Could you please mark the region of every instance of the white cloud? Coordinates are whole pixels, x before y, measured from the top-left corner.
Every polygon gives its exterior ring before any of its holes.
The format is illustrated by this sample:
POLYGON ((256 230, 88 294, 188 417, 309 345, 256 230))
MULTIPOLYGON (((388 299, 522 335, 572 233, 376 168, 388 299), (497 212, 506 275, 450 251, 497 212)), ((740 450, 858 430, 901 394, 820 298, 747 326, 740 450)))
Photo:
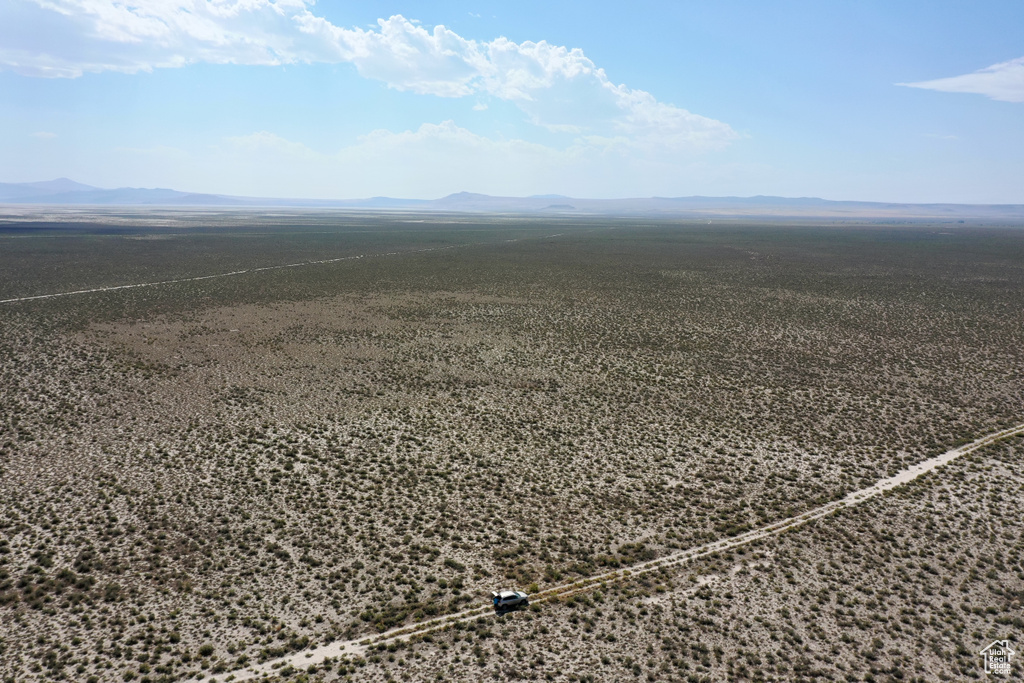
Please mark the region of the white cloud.
POLYGON ((436 198, 461 190, 492 194, 521 196, 554 193, 583 197, 588 196, 608 197, 721 193, 728 183, 749 170, 726 169, 693 162, 667 148, 640 155, 634 154, 635 143, 624 137, 579 138, 564 147, 558 148, 521 139, 494 138, 480 135, 446 120, 403 131, 376 130, 359 138, 355 143, 328 154, 266 131, 228 139, 208 152, 208 156, 181 164, 177 172, 170 164, 161 177, 150 177, 149 184, 176 187, 194 187, 227 194, 324 198, 348 198, 381 195, 405 197, 436 198))
POLYGON ((118 71, 127 73, 183 66, 198 62, 267 65, 320 62, 353 64, 362 76, 385 82, 390 88, 443 97, 493 97, 515 103, 532 122, 549 130, 586 136, 625 137, 637 144, 697 148, 723 146, 738 136, 727 124, 656 100, 650 93, 615 84, 582 51, 540 41, 517 43, 501 37, 485 43, 465 38, 440 25, 430 30, 399 15, 379 20, 375 30, 339 27, 310 11, 313 3, 299 0, 14 0, 0 6, 0 67, 30 76, 77 77, 89 72, 118 71))
POLYGON ((34 138, 47 140, 56 138, 57 136, 55 133, 46 131, 39 131, 29 134, 34 138))
POLYGON ((356 142, 333 153, 322 153, 264 130, 247 136, 229 138, 222 147, 212 150, 213 167, 229 165, 232 170, 218 175, 235 184, 224 192, 251 194, 346 198, 382 194, 428 197, 442 196, 461 189, 485 192, 503 193, 555 181, 578 154, 578 150, 560 150, 518 139, 504 140, 487 138, 447 121, 438 124, 424 123, 418 129, 398 132, 377 130, 360 137, 356 142))
POLYGON ((996 64, 970 74, 927 81, 896 84, 904 86, 947 92, 981 94, 995 100, 1010 102, 1024 102, 1024 57, 996 64))
POLYGON ((130 3, 112 0, 13 0, 0 11, 0 65, 25 75, 53 77, 77 77, 87 72, 115 71, 133 73, 159 67, 178 67, 195 62, 262 64, 275 64, 298 61, 305 56, 288 37, 294 30, 289 12, 305 9, 303 3, 283 0, 276 3, 248 0, 234 2, 195 0, 142 0, 130 3))

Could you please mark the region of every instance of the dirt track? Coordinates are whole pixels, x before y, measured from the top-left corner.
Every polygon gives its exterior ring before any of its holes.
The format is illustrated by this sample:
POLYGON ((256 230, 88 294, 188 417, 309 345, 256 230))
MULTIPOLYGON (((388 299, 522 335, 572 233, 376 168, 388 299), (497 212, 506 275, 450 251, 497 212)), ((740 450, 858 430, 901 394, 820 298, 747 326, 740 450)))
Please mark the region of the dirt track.
MULTIPOLYGON (((143 283, 120 285, 79 290, 49 294, 38 295, 0 300, 0 304, 12 303, 77 295, 137 288, 151 287, 172 284, 201 281, 211 279, 223 278, 274 270, 322 264, 328 264, 371 257, 378 257, 398 255, 404 252, 390 252, 380 254, 358 255, 322 260, 308 261, 296 263, 262 267, 208 275, 143 283)), ((416 250, 416 252, 423 252, 454 248, 450 246, 416 250)))
MULTIPOLYGON (((119 285, 5 299, 0 300, 0 304, 4 304, 47 299, 94 293, 150 287, 231 277, 268 271, 316 265, 330 264, 353 260, 395 256, 447 250, 477 245, 472 243, 418 249, 371 254, 361 254, 330 259, 313 260, 294 263, 253 268, 208 275, 141 283, 119 285)), ((562 232, 535 238, 539 239, 550 239, 562 236, 562 232)), ((520 239, 510 239, 503 242, 516 242, 520 239)))
MULTIPOLYGON (((707 555, 728 550, 795 529, 814 520, 820 519, 842 508, 859 504, 885 492, 912 481, 922 475, 989 444, 1024 432, 1023 423, 985 436, 970 443, 909 467, 893 476, 802 514, 738 535, 675 553, 626 568, 600 574, 550 588, 531 597, 532 604, 542 603, 558 596, 566 596, 595 588, 603 584, 666 568, 678 566, 707 555)), ((483 605, 353 641, 337 641, 216 677, 216 681, 244 681, 270 676, 278 669, 289 666, 300 670, 328 659, 343 656, 362 656, 370 646, 436 631, 454 623, 473 620, 492 611, 489 605, 483 605)))

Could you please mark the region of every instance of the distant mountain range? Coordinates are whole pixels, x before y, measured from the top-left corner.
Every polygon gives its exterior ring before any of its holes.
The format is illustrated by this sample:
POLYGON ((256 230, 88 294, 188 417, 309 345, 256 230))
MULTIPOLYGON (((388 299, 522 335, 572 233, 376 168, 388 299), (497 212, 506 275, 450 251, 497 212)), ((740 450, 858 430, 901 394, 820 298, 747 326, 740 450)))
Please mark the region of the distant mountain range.
POLYGON ((503 197, 463 192, 432 200, 375 197, 366 199, 334 200, 247 197, 183 192, 170 189, 121 188, 103 189, 62 178, 50 181, 23 183, 0 183, 0 204, 197 207, 288 207, 533 214, 598 215, 644 215, 670 217, 756 217, 907 218, 1024 220, 1024 205, 915 204, 825 200, 817 198, 790 198, 767 196, 743 197, 713 197, 695 196, 668 198, 586 199, 554 195, 537 195, 526 197, 503 197))

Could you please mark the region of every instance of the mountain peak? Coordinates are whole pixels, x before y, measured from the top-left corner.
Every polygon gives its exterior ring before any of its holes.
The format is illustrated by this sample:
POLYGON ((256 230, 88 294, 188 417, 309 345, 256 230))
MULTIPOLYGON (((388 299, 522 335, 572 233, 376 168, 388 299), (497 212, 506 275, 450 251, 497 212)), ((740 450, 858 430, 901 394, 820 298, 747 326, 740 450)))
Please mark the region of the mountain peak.
POLYGON ((454 193, 442 198, 441 201, 448 200, 464 200, 477 199, 490 198, 490 195, 461 191, 463 192, 454 193))
POLYGON ((61 177, 53 180, 23 183, 17 183, 24 187, 54 193, 71 192, 92 191, 99 190, 99 188, 77 182, 65 177, 61 177))

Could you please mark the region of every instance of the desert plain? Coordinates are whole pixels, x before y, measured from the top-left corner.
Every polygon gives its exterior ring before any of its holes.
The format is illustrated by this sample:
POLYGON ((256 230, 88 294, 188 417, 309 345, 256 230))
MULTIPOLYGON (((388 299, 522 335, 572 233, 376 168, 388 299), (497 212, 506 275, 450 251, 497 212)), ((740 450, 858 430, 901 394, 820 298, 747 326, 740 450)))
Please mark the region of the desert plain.
MULTIPOLYGON (((1010 224, 936 221, 693 220, 560 216, 154 209, 23 210, 0 216, 0 681, 356 680, 761 681, 950 681, 986 679, 981 650, 998 639, 1024 649, 1024 436, 1012 430, 1024 423, 1024 228, 1010 224), (792 519, 977 439, 1005 431, 1003 436, 905 484, 801 525, 689 560, 631 573, 630 569, 792 519), (489 612, 490 592, 508 587, 547 597, 506 615, 489 612), (338 655, 303 665, 305 655, 331 642, 347 644, 338 655), (393 636, 427 621, 439 626, 393 636)), ((1024 674, 1019 653, 1007 680, 1024 674)))

